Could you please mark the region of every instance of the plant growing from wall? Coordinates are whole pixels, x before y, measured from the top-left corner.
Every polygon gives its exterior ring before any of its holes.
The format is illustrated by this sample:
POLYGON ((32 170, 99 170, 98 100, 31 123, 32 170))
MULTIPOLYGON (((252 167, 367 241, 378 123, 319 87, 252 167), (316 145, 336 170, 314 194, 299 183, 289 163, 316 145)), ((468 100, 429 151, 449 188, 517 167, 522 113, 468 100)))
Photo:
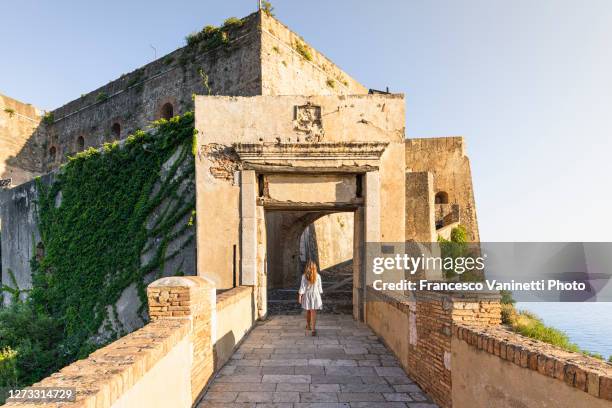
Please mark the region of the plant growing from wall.
MULTIPOLYGON (((20 384, 30 384, 77 359, 82 358, 101 345, 125 333, 117 320, 115 304, 126 287, 135 287, 141 302, 141 318, 146 316, 146 282, 162 275, 167 262, 175 257, 193 240, 194 182, 194 159, 191 153, 194 131, 193 112, 170 119, 155 122, 150 132, 137 131, 123 143, 106 144, 100 151, 92 148, 73 156, 62 168, 51 185, 45 186, 38 180, 38 224, 45 251, 41 259, 32 259, 32 288, 26 301, 0 312, 0 347, 10 347, 15 350, 20 384)), ((180 267, 169 273, 184 274, 180 267)))
POLYGON ((46 112, 44 115, 42 120, 45 125, 50 125, 54 123, 54 113, 52 112, 46 112))
POLYGON ((202 82, 202 84, 207 95, 211 95, 212 91, 209 84, 209 78, 205 71, 204 72, 203 68, 198 68, 198 73, 201 78, 202 82))
POLYGON ((108 95, 105 92, 101 91, 97 94, 96 98, 96 102, 102 102, 108 99, 108 95))
MULTIPOLYGON (((451 230, 450 241, 438 235, 438 242, 440 246, 442 259, 450 258, 455 259, 468 257, 477 258, 478 247, 467 242, 467 231, 463 225, 459 225, 451 230)), ((453 261, 452 268, 443 267, 446 279, 454 279, 462 281, 478 281, 483 279, 482 273, 474 269, 469 269, 462 267, 460 271, 455 270, 457 264, 453 261)))
POLYGON ((226 45, 229 41, 229 31, 240 27, 244 24, 244 20, 235 17, 227 18, 221 27, 217 27, 210 25, 205 26, 201 31, 189 34, 185 37, 188 48, 193 48, 197 45, 201 44, 200 52, 201 52, 215 48, 221 45, 226 45))
POLYGON ((10 295, 12 302, 18 302, 22 298, 22 294, 26 294, 30 291, 26 289, 20 289, 16 278, 13 271, 9 268, 7 271, 8 275, 11 285, 3 284, 0 287, 0 291, 2 294, 6 293, 10 295))
POLYGON ((271 16, 269 17, 274 17, 274 12, 273 14, 274 8, 269 0, 268 1, 264 0, 263 2, 262 0, 262 9, 266 15, 271 16))
POLYGON ((301 42, 296 40, 296 42, 292 45, 296 52, 298 52, 305 60, 309 61, 313 60, 312 54, 308 46, 301 42))
POLYGON ((15 110, 11 108, 4 108, 4 112, 8 114, 11 119, 14 116, 15 112, 15 110))
POLYGON ((244 23, 245 22, 241 19, 236 17, 228 17, 224 22, 223 27, 228 29, 231 28, 237 28, 241 27, 244 23))
MULTIPOLYGON (((131 78, 129 80, 126 85, 126 89, 130 88, 141 83, 142 82, 146 79, 145 72, 143 68, 141 68, 136 70, 131 74, 131 78)), ((99 93, 98 96, 100 95, 99 93)))
POLYGON ((189 61, 195 62, 198 53, 203 53, 222 46, 229 46, 230 42, 230 33, 244 25, 245 20, 234 17, 229 17, 220 28, 210 25, 206 26, 200 31, 189 34, 185 37, 186 46, 181 54, 178 58, 178 64, 184 68, 189 61))

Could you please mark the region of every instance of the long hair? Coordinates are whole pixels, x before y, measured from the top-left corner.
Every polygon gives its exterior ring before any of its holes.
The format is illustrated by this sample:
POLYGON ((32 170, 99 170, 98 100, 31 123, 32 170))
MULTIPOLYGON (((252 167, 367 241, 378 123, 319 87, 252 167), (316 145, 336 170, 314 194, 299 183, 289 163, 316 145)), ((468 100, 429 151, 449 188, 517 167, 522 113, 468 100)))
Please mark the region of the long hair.
POLYGON ((304 275, 308 281, 312 284, 316 283, 317 273, 317 267, 315 263, 311 260, 308 260, 308 261, 304 269, 304 275))

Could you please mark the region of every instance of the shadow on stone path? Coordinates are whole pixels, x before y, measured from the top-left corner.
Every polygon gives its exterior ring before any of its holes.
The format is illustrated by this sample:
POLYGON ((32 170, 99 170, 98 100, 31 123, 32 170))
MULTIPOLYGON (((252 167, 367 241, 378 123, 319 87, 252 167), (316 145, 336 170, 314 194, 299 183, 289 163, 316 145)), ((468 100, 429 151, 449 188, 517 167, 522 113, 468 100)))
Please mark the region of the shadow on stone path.
POLYGON ((404 372, 394 357, 366 325, 354 321, 351 315, 321 315, 317 324, 318 336, 312 337, 304 331, 305 319, 298 315, 276 315, 263 322, 259 322, 213 381, 209 389, 197 407, 202 408, 262 408, 266 407, 285 408, 353 408, 370 407, 393 408, 433 408, 437 407, 404 372))

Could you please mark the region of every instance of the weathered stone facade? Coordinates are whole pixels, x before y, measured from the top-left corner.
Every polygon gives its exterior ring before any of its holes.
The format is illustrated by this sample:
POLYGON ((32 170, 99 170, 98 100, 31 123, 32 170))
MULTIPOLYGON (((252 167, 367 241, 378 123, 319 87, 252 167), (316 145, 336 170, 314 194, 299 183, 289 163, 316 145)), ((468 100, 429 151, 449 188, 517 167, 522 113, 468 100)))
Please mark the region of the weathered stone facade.
MULTIPOLYGON (((9 273, 13 274, 19 289, 31 289, 31 269, 30 262, 35 256, 44 254, 44 247, 42 247, 37 221, 37 202, 39 194, 36 182, 32 180, 12 189, 0 192, 0 217, 2 231, 1 249, 2 283, 12 284, 9 273)), ((54 181, 54 174, 50 173, 40 178, 40 184, 48 186, 54 181)), ((10 302, 9 296, 5 296, 5 302, 10 302)))
POLYGON ((440 138, 420 139, 406 139, 406 167, 408 172, 430 172, 433 176, 433 184, 436 229, 458 222, 466 227, 469 241, 474 242, 480 241, 469 159, 465 152, 465 140, 461 137, 444 137, 440 138))
MULTIPOLYGON (((265 13, 255 13, 227 29, 227 43, 212 48, 200 44, 186 46, 115 80, 47 114, 44 121, 33 110, 23 113, 34 117, 36 126, 21 126, 18 132, 11 130, 11 135, 17 134, 28 143, 15 154, 19 161, 22 176, 15 178, 18 184, 34 175, 47 172, 65 161, 67 156, 79 150, 124 138, 137 128, 146 128, 152 120, 194 109, 193 94, 243 96, 268 95, 332 95, 367 94, 367 89, 352 78, 281 23, 265 13), (29 140, 26 130, 33 132, 29 140)), ((321 109, 314 100, 302 103, 291 108, 291 137, 272 128, 270 142, 324 142, 328 140, 344 140, 334 135, 342 132, 343 120, 332 119, 328 114, 337 108, 340 119, 349 106, 326 107, 323 120, 321 109)), ((434 183, 446 183, 445 162, 456 149, 457 141, 447 150, 424 143, 408 141, 406 147, 393 143, 388 150, 398 160, 385 160, 387 171, 404 169, 434 172, 434 183), (398 157, 406 150, 406 159, 398 157)), ((236 182, 235 172, 240 170, 237 158, 232 154, 231 142, 241 138, 232 137, 218 143, 206 143, 200 152, 210 157, 212 163, 210 171, 215 179, 236 182)), ((454 195, 461 196, 461 220, 466 220, 473 237, 478 237, 473 202, 463 197, 471 197, 471 180, 469 176, 469 165, 462 153, 459 162, 463 173, 453 172, 453 189, 445 187, 454 195), (462 192, 463 186, 470 191, 462 192)), ((400 242, 404 240, 404 213, 409 220, 405 228, 412 229, 424 219, 416 208, 407 208, 405 212, 382 215, 382 240, 400 242), (394 228, 399 222, 402 228, 394 228)), ((398 195, 398 185, 385 183, 381 187, 381 201, 399 200, 414 203, 422 197, 420 191, 410 191, 406 197, 398 195)), ((20 266, 10 263, 16 275, 29 275, 29 267, 24 263, 20 266)), ((374 126, 367 117, 354 118, 363 129, 374 126)), ((240 250, 236 257, 223 267, 235 270, 240 258, 240 250)), ((220 287, 230 287, 238 281, 229 276, 220 287)), ((23 244, 18 256, 25 258, 32 256, 23 244)), ((403 125, 397 128, 397 141, 404 141, 403 125)), ((260 110, 259 117, 273 117, 278 113, 260 110)), ((185 257, 195 257, 195 250, 187 247, 185 257)), ((22 223, 22 218, 17 215, 7 223, 22 223)), ((435 232, 418 238, 435 240, 435 232)), ((367 109, 385 111, 385 104, 367 109)), ((227 229, 232 224, 227 220, 219 220, 227 229)), ((209 139, 208 130, 202 128, 201 135, 209 139)), ((2 241, 13 239, 9 232, 2 241)), ((350 244, 341 246, 344 253, 350 244)), ((19 280, 27 283, 28 277, 19 280)))
POLYGON ((41 120, 41 113, 34 107, 0 94, 0 190, 19 185, 41 174, 42 159, 45 142, 45 135, 38 130, 41 120))
POLYGON ((288 94, 310 94, 367 93, 366 89, 324 57, 278 21, 264 13, 256 13, 244 18, 241 27, 232 27, 228 32, 228 44, 213 48, 186 46, 117 79, 51 112, 54 122, 47 127, 47 148, 45 152, 42 170, 47 171, 65 161, 67 156, 81 149, 124 138, 134 130, 146 128, 150 122, 165 116, 164 107, 170 104, 174 115, 194 109, 193 94, 242 96, 288 94), (312 59, 307 61, 295 48, 298 42, 308 49, 312 59), (55 159, 50 153, 55 146, 55 159), (84 144, 80 145, 79 137, 83 138, 84 144), (334 80, 334 85, 328 85, 328 81, 334 80))
MULTIPOLYGON (((0 179, 12 178, 13 190, 4 195, 8 206, 2 210, 3 230, 2 249, 7 258, 3 263, 3 282, 9 282, 6 275, 11 268, 23 290, 30 287, 30 259, 39 240, 33 203, 36 195, 34 183, 23 184, 34 177, 57 168, 69 155, 81 150, 124 138, 137 129, 146 129, 152 121, 168 115, 167 106, 174 116, 194 109, 194 94, 236 95, 247 96, 266 94, 317 94, 366 93, 366 89, 276 20, 264 13, 255 13, 244 18, 241 26, 232 26, 228 31, 228 43, 210 49, 201 44, 183 47, 50 112, 45 117, 34 108, 5 97, 0 101, 10 110, 0 112, 0 161, 5 164, 0 170, 4 172, 0 179), (311 60, 307 59, 295 49, 297 42, 308 50, 311 60), (327 84, 327 78, 333 78, 338 84, 332 87, 327 84)), ((135 313, 139 303, 129 287, 118 306, 128 328, 132 329, 139 326, 135 313)), ((184 247, 182 253, 165 268, 171 271, 174 264, 183 264, 189 274, 195 274, 195 244, 184 247)), ((233 164, 225 158, 225 146, 219 152, 212 147, 211 154, 218 158, 217 177, 233 178, 233 164)), ((174 248, 182 243, 176 241, 171 244, 174 248)))
MULTIPOLYGON (((196 172, 198 195, 198 269, 224 289, 237 280, 232 271, 240 270, 242 284, 260 284, 259 278, 276 282, 278 276, 274 268, 287 272, 285 261, 299 256, 299 237, 305 227, 322 216, 336 212, 364 212, 354 224, 354 230, 364 228, 372 242, 383 240, 400 242, 404 240, 405 195, 402 188, 405 177, 404 162, 404 122, 403 99, 402 95, 353 95, 349 96, 264 96, 247 98, 217 97, 196 97, 196 126, 200 136, 196 172), (317 107, 323 118, 324 138, 318 142, 306 142, 301 128, 295 128, 296 109, 307 106, 317 107), (218 158, 210 155, 206 145, 224 145, 237 153, 226 155, 235 165, 234 180, 217 176, 218 158), (277 248, 288 245, 294 250, 284 251, 289 257, 279 263, 277 248), (367 216, 375 225, 365 229, 364 223, 367 216), (234 247, 242 250, 235 256, 234 247), (273 219, 294 217, 294 220, 273 219), (261 266, 267 258, 267 266, 261 266)), ((362 245, 362 241, 353 241, 353 245, 362 245)))

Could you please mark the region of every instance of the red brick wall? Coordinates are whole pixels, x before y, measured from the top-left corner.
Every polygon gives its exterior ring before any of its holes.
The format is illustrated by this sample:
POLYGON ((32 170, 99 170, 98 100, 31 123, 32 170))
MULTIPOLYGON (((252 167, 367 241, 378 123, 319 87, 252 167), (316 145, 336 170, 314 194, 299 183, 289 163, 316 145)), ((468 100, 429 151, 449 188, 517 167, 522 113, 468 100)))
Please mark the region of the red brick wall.
POLYGON ((191 330, 190 335, 193 346, 192 385, 192 397, 194 402, 214 373, 214 363, 212 338, 211 315, 213 308, 212 302, 216 302, 214 294, 215 290, 214 285, 205 279, 195 276, 188 277, 181 277, 163 278, 153 283, 147 288, 150 316, 151 320, 179 318, 189 317, 191 324, 191 330))
POLYGON ((460 295, 455 293, 419 292, 406 296, 393 292, 381 292, 368 288, 366 303, 366 322, 387 344, 397 356, 408 375, 441 407, 452 407, 451 352, 451 344, 453 324, 467 322, 479 326, 498 325, 501 321, 501 311, 499 301, 499 295, 490 293, 471 295, 460 295), (389 316, 394 316, 394 320, 386 321, 389 316))

